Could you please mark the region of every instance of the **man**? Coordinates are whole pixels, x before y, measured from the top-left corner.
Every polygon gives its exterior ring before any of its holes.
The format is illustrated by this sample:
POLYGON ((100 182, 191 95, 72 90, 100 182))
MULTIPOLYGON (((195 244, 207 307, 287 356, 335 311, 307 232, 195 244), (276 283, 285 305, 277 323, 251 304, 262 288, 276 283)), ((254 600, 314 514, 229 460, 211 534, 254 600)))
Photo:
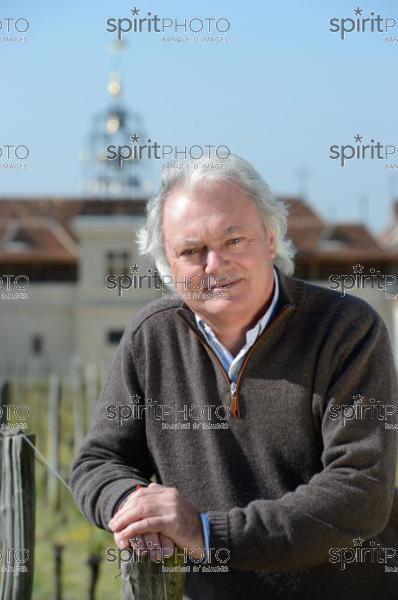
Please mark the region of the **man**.
POLYGON ((114 533, 116 545, 125 549, 132 540, 139 551, 184 549, 195 563, 206 553, 211 565, 229 567, 208 573, 203 567, 186 575, 185 598, 193 600, 255 599, 377 598, 387 577, 388 591, 383 598, 397 595, 395 577, 385 573, 385 564, 369 558, 388 522, 393 500, 397 447, 396 430, 373 416, 370 408, 376 402, 389 405, 389 424, 395 424, 397 382, 387 332, 382 320, 366 302, 291 278, 293 252, 286 235, 286 208, 271 196, 268 187, 252 166, 239 157, 229 156, 221 170, 200 160, 180 169, 176 163, 164 170, 160 194, 149 203, 147 223, 140 236, 141 251, 151 254, 162 276, 171 278, 179 299, 154 301, 132 318, 124 333, 99 400, 90 430, 71 471, 71 486, 81 510, 98 526, 114 533), (134 399, 137 412, 122 426, 109 417, 109 405, 121 413, 134 399), (149 483, 154 474, 158 483, 149 483))

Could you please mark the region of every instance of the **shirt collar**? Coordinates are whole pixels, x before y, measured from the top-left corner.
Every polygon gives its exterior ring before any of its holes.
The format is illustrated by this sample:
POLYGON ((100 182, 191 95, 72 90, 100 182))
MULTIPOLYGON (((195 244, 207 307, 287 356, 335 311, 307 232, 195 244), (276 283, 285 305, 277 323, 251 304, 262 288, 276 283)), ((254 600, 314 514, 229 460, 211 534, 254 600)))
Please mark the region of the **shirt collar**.
MULTIPOLYGON (((279 298, 279 284, 277 272, 274 267, 273 272, 275 285, 274 286, 273 297, 270 306, 264 314, 254 326, 254 327, 246 332, 246 343, 251 345, 258 336, 262 333, 271 317, 279 298)), ((214 332, 208 324, 195 312, 196 321, 199 329, 206 332, 209 336, 218 341, 214 332)))

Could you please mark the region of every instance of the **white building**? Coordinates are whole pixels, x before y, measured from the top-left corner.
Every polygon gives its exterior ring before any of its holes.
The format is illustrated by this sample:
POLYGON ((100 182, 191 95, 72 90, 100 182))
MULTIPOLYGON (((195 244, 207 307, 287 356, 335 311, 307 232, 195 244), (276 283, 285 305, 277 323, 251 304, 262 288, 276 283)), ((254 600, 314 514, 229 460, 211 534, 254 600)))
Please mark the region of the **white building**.
MULTIPOLYGON (((140 291, 132 287, 119 295, 118 290, 107 287, 106 275, 124 276, 124 285, 134 281, 133 274, 146 275, 153 266, 137 254, 136 233, 143 221, 145 202, 141 200, 76 200, 72 199, 8 200, 0 200, 0 272, 2 284, 0 288, 0 333, 2 341, 0 352, 0 374, 11 374, 33 368, 66 373, 70 371, 71 357, 79 357, 83 364, 108 364, 126 324, 133 314, 149 301, 160 296, 161 292, 144 284, 140 291)), ((307 204, 291 198, 289 233, 298 250, 296 276, 323 285, 330 285, 328 278, 332 275, 353 275, 353 268, 360 264, 365 274, 374 269, 385 275, 398 273, 398 252, 382 248, 372 235, 361 225, 327 225, 307 204)), ((398 300, 387 299, 383 290, 368 286, 364 289, 353 288, 350 292, 366 299, 382 316, 387 324, 398 364, 398 300)), ((396 286, 388 292, 398 294, 396 286)))
MULTIPOLYGON (((48 217, 40 215, 43 206, 38 207, 35 201, 26 201, 26 211, 37 216, 9 216, 0 220, 0 259, 3 284, 0 290, 1 313, 0 334, 3 342, 0 353, 0 368, 3 373, 23 372, 27 366, 68 373, 71 357, 78 356, 84 364, 108 363, 122 334, 124 327, 133 314, 146 303, 159 296, 160 292, 146 287, 118 292, 107 287, 106 275, 124 275, 123 285, 127 287, 132 266, 138 264, 141 274, 154 267, 137 254, 136 233, 143 221, 143 202, 114 202, 115 214, 109 214, 109 203, 105 202, 69 200, 52 204, 58 209, 48 217), (66 222, 61 209, 64 202, 70 203, 66 222), (25 290, 26 280, 29 276, 29 286, 25 290)), ((0 215, 4 207, 4 201, 0 206, 0 215)))

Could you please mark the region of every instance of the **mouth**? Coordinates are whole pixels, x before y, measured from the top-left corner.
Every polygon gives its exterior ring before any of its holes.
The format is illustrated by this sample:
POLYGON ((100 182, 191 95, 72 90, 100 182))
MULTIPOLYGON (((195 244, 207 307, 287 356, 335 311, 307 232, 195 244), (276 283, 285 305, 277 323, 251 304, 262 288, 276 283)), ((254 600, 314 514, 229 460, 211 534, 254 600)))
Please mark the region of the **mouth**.
POLYGON ((215 285, 208 288, 204 291, 218 292, 216 291, 224 291, 232 288, 239 284, 242 280, 243 279, 235 279, 237 280, 230 281, 224 284, 215 285))

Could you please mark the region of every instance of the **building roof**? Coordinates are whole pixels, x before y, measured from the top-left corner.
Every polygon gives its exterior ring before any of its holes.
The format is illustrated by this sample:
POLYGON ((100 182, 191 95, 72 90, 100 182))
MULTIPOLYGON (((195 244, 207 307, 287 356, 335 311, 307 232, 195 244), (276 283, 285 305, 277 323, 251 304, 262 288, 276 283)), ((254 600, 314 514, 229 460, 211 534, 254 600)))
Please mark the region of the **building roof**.
MULTIPOLYGON (((78 216, 113 216, 118 215, 141 216, 145 214, 145 199, 124 199, 106 200, 94 198, 42 198, 38 199, 10 198, 0 198, 0 262, 4 264, 78 264, 79 250, 78 240, 72 226, 73 219, 78 216)), ((398 263, 398 252, 383 247, 365 225, 358 223, 346 223, 328 224, 311 205, 296 197, 279 197, 289 207, 288 234, 297 250, 297 260, 302 263, 307 261, 319 263, 342 262, 349 264, 355 262, 398 263)))
POLYGON ((324 221, 311 206, 298 198, 290 197, 283 197, 281 198, 288 207, 289 211, 288 222, 288 228, 289 236, 297 249, 301 252, 311 252, 315 251, 326 225, 324 221))
POLYGON ((398 250, 398 199, 393 204, 393 209, 392 222, 390 226, 381 234, 380 239, 382 244, 384 248, 392 250, 398 250))
POLYGON ((1 198, 0 203, 0 263, 5 264, 42 264, 77 265, 79 253, 78 239, 72 225, 73 219, 78 216, 103 215, 143 215, 145 210, 145 200, 116 199, 111 201, 97 199, 61 198, 45 198, 35 199, 13 198, 1 198))
POLYGON ((0 229, 3 222, 12 219, 16 219, 20 220, 24 217, 38 217, 51 219, 66 229, 71 237, 75 239, 75 234, 71 226, 73 218, 82 215, 128 215, 137 216, 145 214, 145 199, 139 199, 135 200, 127 199, 104 200, 95 198, 35 198, 31 199, 19 198, 0 198, 0 229))
POLYGON ((319 263, 344 262, 351 264, 359 260, 369 263, 373 261, 378 264, 385 263, 398 263, 398 252, 385 248, 363 223, 326 223, 310 205, 297 198, 282 198, 289 207, 288 234, 297 249, 297 258, 302 261, 307 260, 315 261, 319 263))
POLYGON ((79 255, 79 247, 76 241, 69 235, 68 231, 53 218, 35 217, 23 217, 19 219, 13 218, 0 221, 0 262, 4 264, 11 263, 56 263, 75 264, 79 255))

